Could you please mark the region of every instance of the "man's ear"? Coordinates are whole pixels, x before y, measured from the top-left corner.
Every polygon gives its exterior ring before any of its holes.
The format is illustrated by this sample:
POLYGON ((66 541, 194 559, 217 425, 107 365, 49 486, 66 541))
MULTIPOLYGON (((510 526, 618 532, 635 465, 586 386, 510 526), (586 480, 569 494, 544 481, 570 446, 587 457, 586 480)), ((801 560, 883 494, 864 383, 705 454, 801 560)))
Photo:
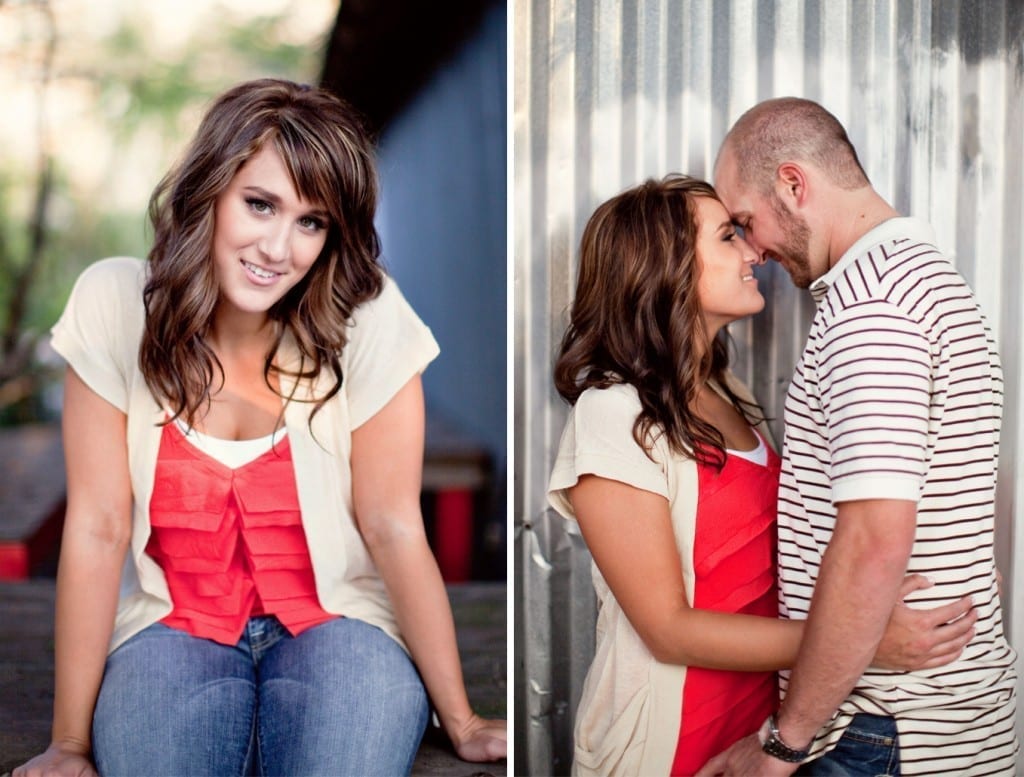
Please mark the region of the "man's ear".
POLYGON ((784 162, 777 168, 776 183, 776 189, 779 197, 796 209, 804 205, 808 195, 806 171, 797 163, 793 162, 784 162))

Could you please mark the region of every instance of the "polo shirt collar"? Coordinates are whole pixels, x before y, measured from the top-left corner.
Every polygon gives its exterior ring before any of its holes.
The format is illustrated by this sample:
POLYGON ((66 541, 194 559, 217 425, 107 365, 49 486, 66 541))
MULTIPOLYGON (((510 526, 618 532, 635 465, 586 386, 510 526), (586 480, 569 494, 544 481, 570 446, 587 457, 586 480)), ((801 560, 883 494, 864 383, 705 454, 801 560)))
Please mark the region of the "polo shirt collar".
POLYGON ((879 224, 860 237, 840 258, 829 271, 811 284, 810 291, 816 303, 820 303, 833 283, 845 273, 847 269, 872 248, 884 242, 907 238, 932 245, 936 245, 935 233, 930 224, 918 218, 912 217, 893 217, 879 224))

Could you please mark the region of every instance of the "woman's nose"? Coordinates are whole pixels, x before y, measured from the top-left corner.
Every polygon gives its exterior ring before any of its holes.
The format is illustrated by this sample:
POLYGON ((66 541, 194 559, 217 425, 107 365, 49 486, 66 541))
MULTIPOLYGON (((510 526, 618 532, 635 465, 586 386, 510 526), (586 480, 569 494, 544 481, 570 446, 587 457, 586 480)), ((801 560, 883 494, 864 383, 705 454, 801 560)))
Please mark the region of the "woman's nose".
POLYGON ((744 246, 744 261, 748 262, 752 264, 761 265, 765 264, 765 258, 762 252, 755 247, 749 239, 745 238, 741 238, 744 246))
POLYGON ((258 249, 271 261, 278 262, 286 260, 290 252, 291 240, 291 230, 284 224, 272 228, 266 233, 258 244, 258 249))

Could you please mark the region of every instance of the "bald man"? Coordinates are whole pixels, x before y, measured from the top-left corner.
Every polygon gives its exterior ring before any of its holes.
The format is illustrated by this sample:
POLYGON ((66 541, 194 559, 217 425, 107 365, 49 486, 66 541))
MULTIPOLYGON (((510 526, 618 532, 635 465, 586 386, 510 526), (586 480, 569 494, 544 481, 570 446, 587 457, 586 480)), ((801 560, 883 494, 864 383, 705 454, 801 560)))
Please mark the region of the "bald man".
POLYGON ((841 124, 820 105, 804 99, 782 98, 758 104, 739 119, 724 140, 715 167, 715 186, 746 239, 762 258, 779 262, 799 288, 809 288, 818 308, 786 398, 784 451, 779 497, 779 575, 781 615, 808 621, 796 666, 781 675, 782 707, 760 729, 708 763, 702 774, 789 775, 917 774, 1015 774, 1015 653, 1004 637, 993 550, 995 490, 1002 401, 1002 374, 992 335, 970 288, 941 250, 928 223, 902 216, 873 189, 841 124), (959 658, 948 665, 903 674, 868 667, 907 572, 925 574, 935 585, 911 597, 921 607, 946 603, 971 594, 978 617, 975 634, 959 658))

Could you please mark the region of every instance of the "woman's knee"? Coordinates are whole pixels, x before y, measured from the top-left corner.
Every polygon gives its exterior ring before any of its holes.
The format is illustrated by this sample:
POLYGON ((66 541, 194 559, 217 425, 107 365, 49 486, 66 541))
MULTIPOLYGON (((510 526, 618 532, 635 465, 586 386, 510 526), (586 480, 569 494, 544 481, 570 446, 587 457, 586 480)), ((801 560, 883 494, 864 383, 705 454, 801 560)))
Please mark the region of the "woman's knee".
POLYGON ((409 771, 430 715, 427 695, 415 666, 400 645, 378 628, 353 619, 338 619, 301 634, 273 656, 267 655, 261 665, 258 732, 265 768, 291 771, 330 766, 338 774, 395 774, 409 771))
POLYGON ((97 764, 102 774, 241 773, 250 746, 254 726, 256 694, 251 665, 239 651, 156 624, 132 638, 109 655, 93 719, 93 748, 97 764))

